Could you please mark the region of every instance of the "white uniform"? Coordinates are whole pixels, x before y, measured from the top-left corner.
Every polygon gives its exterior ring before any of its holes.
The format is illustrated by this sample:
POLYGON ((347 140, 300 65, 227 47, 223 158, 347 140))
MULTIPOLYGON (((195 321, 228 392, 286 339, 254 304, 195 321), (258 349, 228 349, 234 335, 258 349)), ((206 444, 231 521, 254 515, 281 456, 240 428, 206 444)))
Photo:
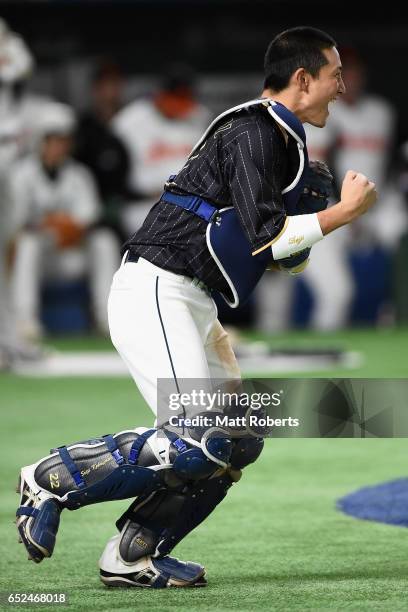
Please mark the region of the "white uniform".
POLYGON ((365 95, 352 105, 340 100, 331 107, 330 114, 326 126, 322 129, 306 125, 308 147, 311 159, 314 155, 327 156, 328 151, 334 148, 334 169, 338 177, 343 177, 349 168, 356 169, 375 180, 379 189, 383 186, 393 138, 395 123, 395 113, 392 107, 387 101, 375 96, 365 95))
POLYGON ((339 184, 349 169, 356 169, 376 182, 379 198, 378 204, 354 223, 352 228, 347 227, 335 232, 313 248, 309 265, 302 276, 313 291, 316 306, 313 313, 313 326, 322 329, 333 329, 345 325, 354 289, 352 278, 347 259, 350 247, 357 235, 359 244, 379 242, 387 246, 396 242, 406 226, 406 217, 401 196, 390 185, 386 185, 386 174, 393 137, 395 118, 394 110, 387 101, 375 96, 364 95, 353 105, 340 100, 331 108, 330 115, 325 128, 321 129, 305 125, 310 159, 327 160, 329 155, 339 184))
POLYGON ((37 95, 25 93, 16 99, 13 88, 14 81, 26 78, 31 71, 33 62, 29 51, 20 37, 14 33, 9 31, 6 24, 0 20, 0 196, 0 354, 3 350, 9 355, 29 357, 39 353, 22 342, 18 335, 9 302, 9 273, 6 269, 7 250, 14 236, 17 227, 16 206, 12 199, 8 182, 10 167, 15 161, 36 147, 36 128, 50 101, 37 95))
MULTIPOLYGON (((108 230, 102 229, 91 232, 87 238, 86 245, 59 250, 48 233, 39 229, 22 231, 17 240, 15 268, 13 282, 14 303, 17 316, 23 329, 35 329, 38 324, 39 294, 41 280, 47 276, 70 278, 79 276, 87 270, 90 272, 91 290, 96 321, 103 331, 107 329, 106 303, 113 271, 117 266, 117 257, 118 247, 114 238, 108 230)), ((57 178, 51 179, 45 172, 37 155, 32 155, 13 167, 10 177, 12 194, 18 210, 17 225, 21 228, 38 226, 47 214, 53 212, 63 212, 68 214, 83 227, 87 227, 98 219, 100 208, 94 180, 88 170, 80 164, 69 159, 58 172, 57 178)))
POLYGON ((205 108, 198 105, 194 111, 185 119, 169 119, 159 112, 152 101, 145 99, 134 102, 125 107, 114 119, 112 125, 114 131, 127 147, 130 157, 130 164, 129 185, 131 189, 147 195, 146 199, 141 200, 127 208, 123 222, 126 229, 130 234, 138 229, 146 216, 147 212, 155 202, 169 176, 178 172, 183 165, 188 155, 208 124, 209 114, 205 108))
POLYGON ((123 263, 114 277, 108 303, 109 323, 112 341, 128 368, 140 391, 153 412, 157 414, 157 377, 179 380, 186 379, 228 379, 240 377, 239 369, 227 335, 217 318, 217 309, 213 299, 190 278, 164 270, 141 258, 137 263, 123 263))

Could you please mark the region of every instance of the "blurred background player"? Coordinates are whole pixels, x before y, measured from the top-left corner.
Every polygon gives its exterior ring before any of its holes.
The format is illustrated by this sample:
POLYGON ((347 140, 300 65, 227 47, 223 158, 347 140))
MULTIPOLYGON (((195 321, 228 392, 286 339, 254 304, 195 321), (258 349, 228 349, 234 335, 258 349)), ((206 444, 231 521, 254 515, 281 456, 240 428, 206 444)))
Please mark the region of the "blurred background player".
MULTIPOLYGON (((348 48, 341 51, 346 92, 332 109, 325 130, 319 130, 311 126, 306 126, 307 139, 310 156, 328 162, 334 173, 338 187, 346 168, 358 167, 375 181, 380 195, 378 205, 352 227, 343 228, 318 245, 303 278, 313 293, 314 305, 311 324, 317 329, 328 330, 345 326, 348 322, 351 304, 356 292, 350 260, 350 254, 365 257, 364 274, 358 279, 361 293, 370 291, 367 284, 374 277, 368 272, 369 256, 376 252, 382 257, 388 257, 395 249, 407 225, 407 216, 401 194, 397 189, 395 178, 390 170, 392 161, 396 122, 396 113, 393 107, 386 99, 366 92, 367 74, 363 60, 354 49, 348 48)), ((381 268, 376 258, 376 282, 382 285, 381 268)), ((378 295, 378 299, 383 302, 388 298, 386 287, 382 295, 378 295)))
POLYGON ((128 234, 137 231, 149 210, 163 190, 164 182, 182 166, 186 157, 200 137, 210 118, 210 113, 197 101, 193 72, 185 65, 173 64, 166 72, 158 89, 152 96, 137 100, 126 106, 113 120, 113 130, 126 146, 130 156, 130 165, 127 185, 130 192, 138 195, 138 201, 128 203, 123 220, 123 224, 128 234))
POLYGON ((17 228, 16 208, 9 187, 9 173, 12 165, 34 147, 35 137, 38 124, 49 102, 47 99, 30 93, 27 87, 34 63, 30 52, 22 38, 10 30, 7 24, 0 18, 0 220, 0 368, 10 366, 15 360, 36 359, 43 355, 39 348, 25 341, 19 336, 10 302, 10 292, 9 281, 13 260, 13 242, 17 228))
POLYGON ((100 225, 109 227, 117 234, 121 241, 127 237, 121 228, 120 215, 124 202, 131 199, 132 195, 127 188, 127 179, 129 172, 129 158, 127 150, 121 139, 115 135, 111 126, 111 121, 121 109, 123 104, 123 78, 119 66, 109 59, 98 63, 93 73, 90 106, 79 116, 76 133, 75 158, 87 166, 92 172, 97 184, 102 210, 100 225))
POLYGON ((20 231, 16 239, 16 247, 13 283, 14 306, 21 332, 27 338, 39 338, 42 332, 40 320, 40 290, 42 281, 46 278, 70 279, 89 274, 94 321, 97 329, 104 333, 107 331, 107 321, 106 304, 112 276, 118 262, 118 246, 116 238, 109 229, 92 227, 101 213, 95 181, 87 168, 72 159, 71 154, 76 117, 70 107, 57 103, 49 107, 40 125, 41 134, 37 150, 13 168, 10 174, 12 195, 18 211, 18 224, 20 231))

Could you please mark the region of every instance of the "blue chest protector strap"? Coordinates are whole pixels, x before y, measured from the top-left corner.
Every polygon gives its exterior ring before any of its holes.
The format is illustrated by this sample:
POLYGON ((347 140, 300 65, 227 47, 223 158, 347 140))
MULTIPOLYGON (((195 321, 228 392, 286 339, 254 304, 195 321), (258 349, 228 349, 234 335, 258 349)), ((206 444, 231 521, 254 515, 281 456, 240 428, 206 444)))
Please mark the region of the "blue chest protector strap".
MULTIPOLYGON (((216 206, 199 197, 191 195, 180 195, 165 191, 161 200, 172 203, 185 209, 205 220, 208 224, 206 232, 207 247, 229 287, 229 292, 221 295, 231 308, 236 308, 247 300, 265 271, 272 258, 271 249, 267 246, 256 255, 252 256, 252 247, 233 207, 229 207, 218 210, 216 206)), ((291 183, 281 190, 287 215, 298 215, 297 205, 303 189, 308 161, 305 130, 299 119, 283 105, 272 100, 258 99, 233 108, 216 118, 196 145, 190 155, 194 154, 203 144, 208 136, 223 119, 248 107, 263 104, 273 119, 285 130, 289 137, 294 139, 297 145, 299 160, 297 171, 291 183)))
POLYGON ((205 200, 197 196, 183 196, 170 192, 166 191, 161 195, 161 200, 177 205, 194 214, 209 223, 216 221, 219 217, 217 208, 205 200))

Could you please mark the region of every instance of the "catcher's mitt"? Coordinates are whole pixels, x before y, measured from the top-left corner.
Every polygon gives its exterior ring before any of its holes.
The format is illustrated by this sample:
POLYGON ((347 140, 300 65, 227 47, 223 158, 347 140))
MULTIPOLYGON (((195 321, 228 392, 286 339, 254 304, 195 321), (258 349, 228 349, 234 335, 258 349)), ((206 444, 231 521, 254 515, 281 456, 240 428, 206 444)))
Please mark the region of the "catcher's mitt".
MULTIPOLYGON (((310 161, 306 176, 304 189, 297 206, 297 210, 298 214, 311 214, 326 209, 332 191, 333 177, 325 163, 320 161, 310 161)), ((290 256, 276 261, 278 268, 291 274, 297 274, 303 271, 308 264, 311 248, 307 248, 295 253, 290 256)))
POLYGON ((306 267, 308 265, 311 248, 308 247, 289 256, 285 258, 277 260, 276 263, 281 271, 287 272, 293 275, 301 273, 306 267))
POLYGON ((305 180, 305 185, 301 196, 298 203, 298 214, 309 214, 318 212, 326 208, 333 189, 333 177, 327 165, 321 161, 310 161, 305 180))

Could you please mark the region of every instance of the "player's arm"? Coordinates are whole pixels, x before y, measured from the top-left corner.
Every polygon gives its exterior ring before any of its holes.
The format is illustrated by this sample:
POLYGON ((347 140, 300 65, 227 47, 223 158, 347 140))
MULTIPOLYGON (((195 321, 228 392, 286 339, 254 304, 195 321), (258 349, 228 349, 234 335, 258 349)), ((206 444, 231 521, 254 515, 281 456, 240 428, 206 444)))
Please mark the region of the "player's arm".
POLYGON ((69 179, 70 183, 70 191, 72 198, 66 211, 58 210, 47 214, 43 220, 43 228, 50 232, 53 236, 56 244, 59 248, 67 248, 79 245, 83 239, 87 231, 94 222, 98 220, 100 210, 100 206, 95 183, 92 175, 86 168, 79 164, 71 164, 69 179))
MULTIPOLYGON (((242 226, 252 247, 253 255, 270 250, 273 244, 284 232, 288 223, 282 193, 283 177, 286 173, 286 150, 282 143, 280 134, 269 126, 261 126, 248 122, 233 140, 228 133, 227 155, 224 172, 230 187, 231 198, 242 226)), ((291 256, 277 258, 271 252, 269 269, 281 270, 293 274, 298 274, 307 267, 310 250, 298 245, 295 236, 291 256)), ((319 200, 319 206, 310 206, 310 193, 302 207, 301 214, 314 213, 324 207, 319 200)), ((318 221, 314 220, 316 239, 322 238, 318 221)), ((332 178, 327 169, 330 186, 332 178)), ((316 175, 310 185, 316 184, 316 175)))
POLYGON ((376 201, 377 195, 375 184, 362 174, 348 170, 343 181, 341 192, 341 200, 333 206, 317 213, 303 215, 287 216, 285 222, 284 228, 271 244, 272 253, 275 261, 292 255, 298 251, 312 246, 326 235, 342 226, 347 225, 366 212, 376 201))
POLYGON ((225 161, 223 165, 223 172, 237 216, 252 248, 252 252, 268 244, 278 235, 284 226, 286 214, 282 194, 281 171, 285 164, 283 158, 285 154, 279 135, 270 130, 263 130, 257 124, 248 122, 240 129, 235 128, 238 133, 233 137, 227 131, 222 137, 224 143, 225 161), (281 153, 280 157, 275 153, 275 149, 281 153))
POLYGON ((350 223, 363 214, 376 202, 377 194, 374 182, 370 181, 365 175, 350 170, 346 174, 342 184, 341 195, 340 202, 328 209, 321 211, 317 214, 323 236, 344 225, 350 223))
POLYGON ((375 185, 363 175, 352 171, 347 172, 343 182, 340 202, 326 210, 307 214, 288 216, 285 211, 279 174, 284 166, 279 163, 279 155, 283 154, 279 143, 271 132, 264 133, 255 126, 249 126, 247 130, 239 135, 234 142, 225 168, 229 182, 232 200, 238 212, 238 216, 252 246, 254 256, 267 249, 271 249, 274 261, 284 259, 310 248, 327 234, 336 229, 351 222, 370 208, 376 199, 375 185))

